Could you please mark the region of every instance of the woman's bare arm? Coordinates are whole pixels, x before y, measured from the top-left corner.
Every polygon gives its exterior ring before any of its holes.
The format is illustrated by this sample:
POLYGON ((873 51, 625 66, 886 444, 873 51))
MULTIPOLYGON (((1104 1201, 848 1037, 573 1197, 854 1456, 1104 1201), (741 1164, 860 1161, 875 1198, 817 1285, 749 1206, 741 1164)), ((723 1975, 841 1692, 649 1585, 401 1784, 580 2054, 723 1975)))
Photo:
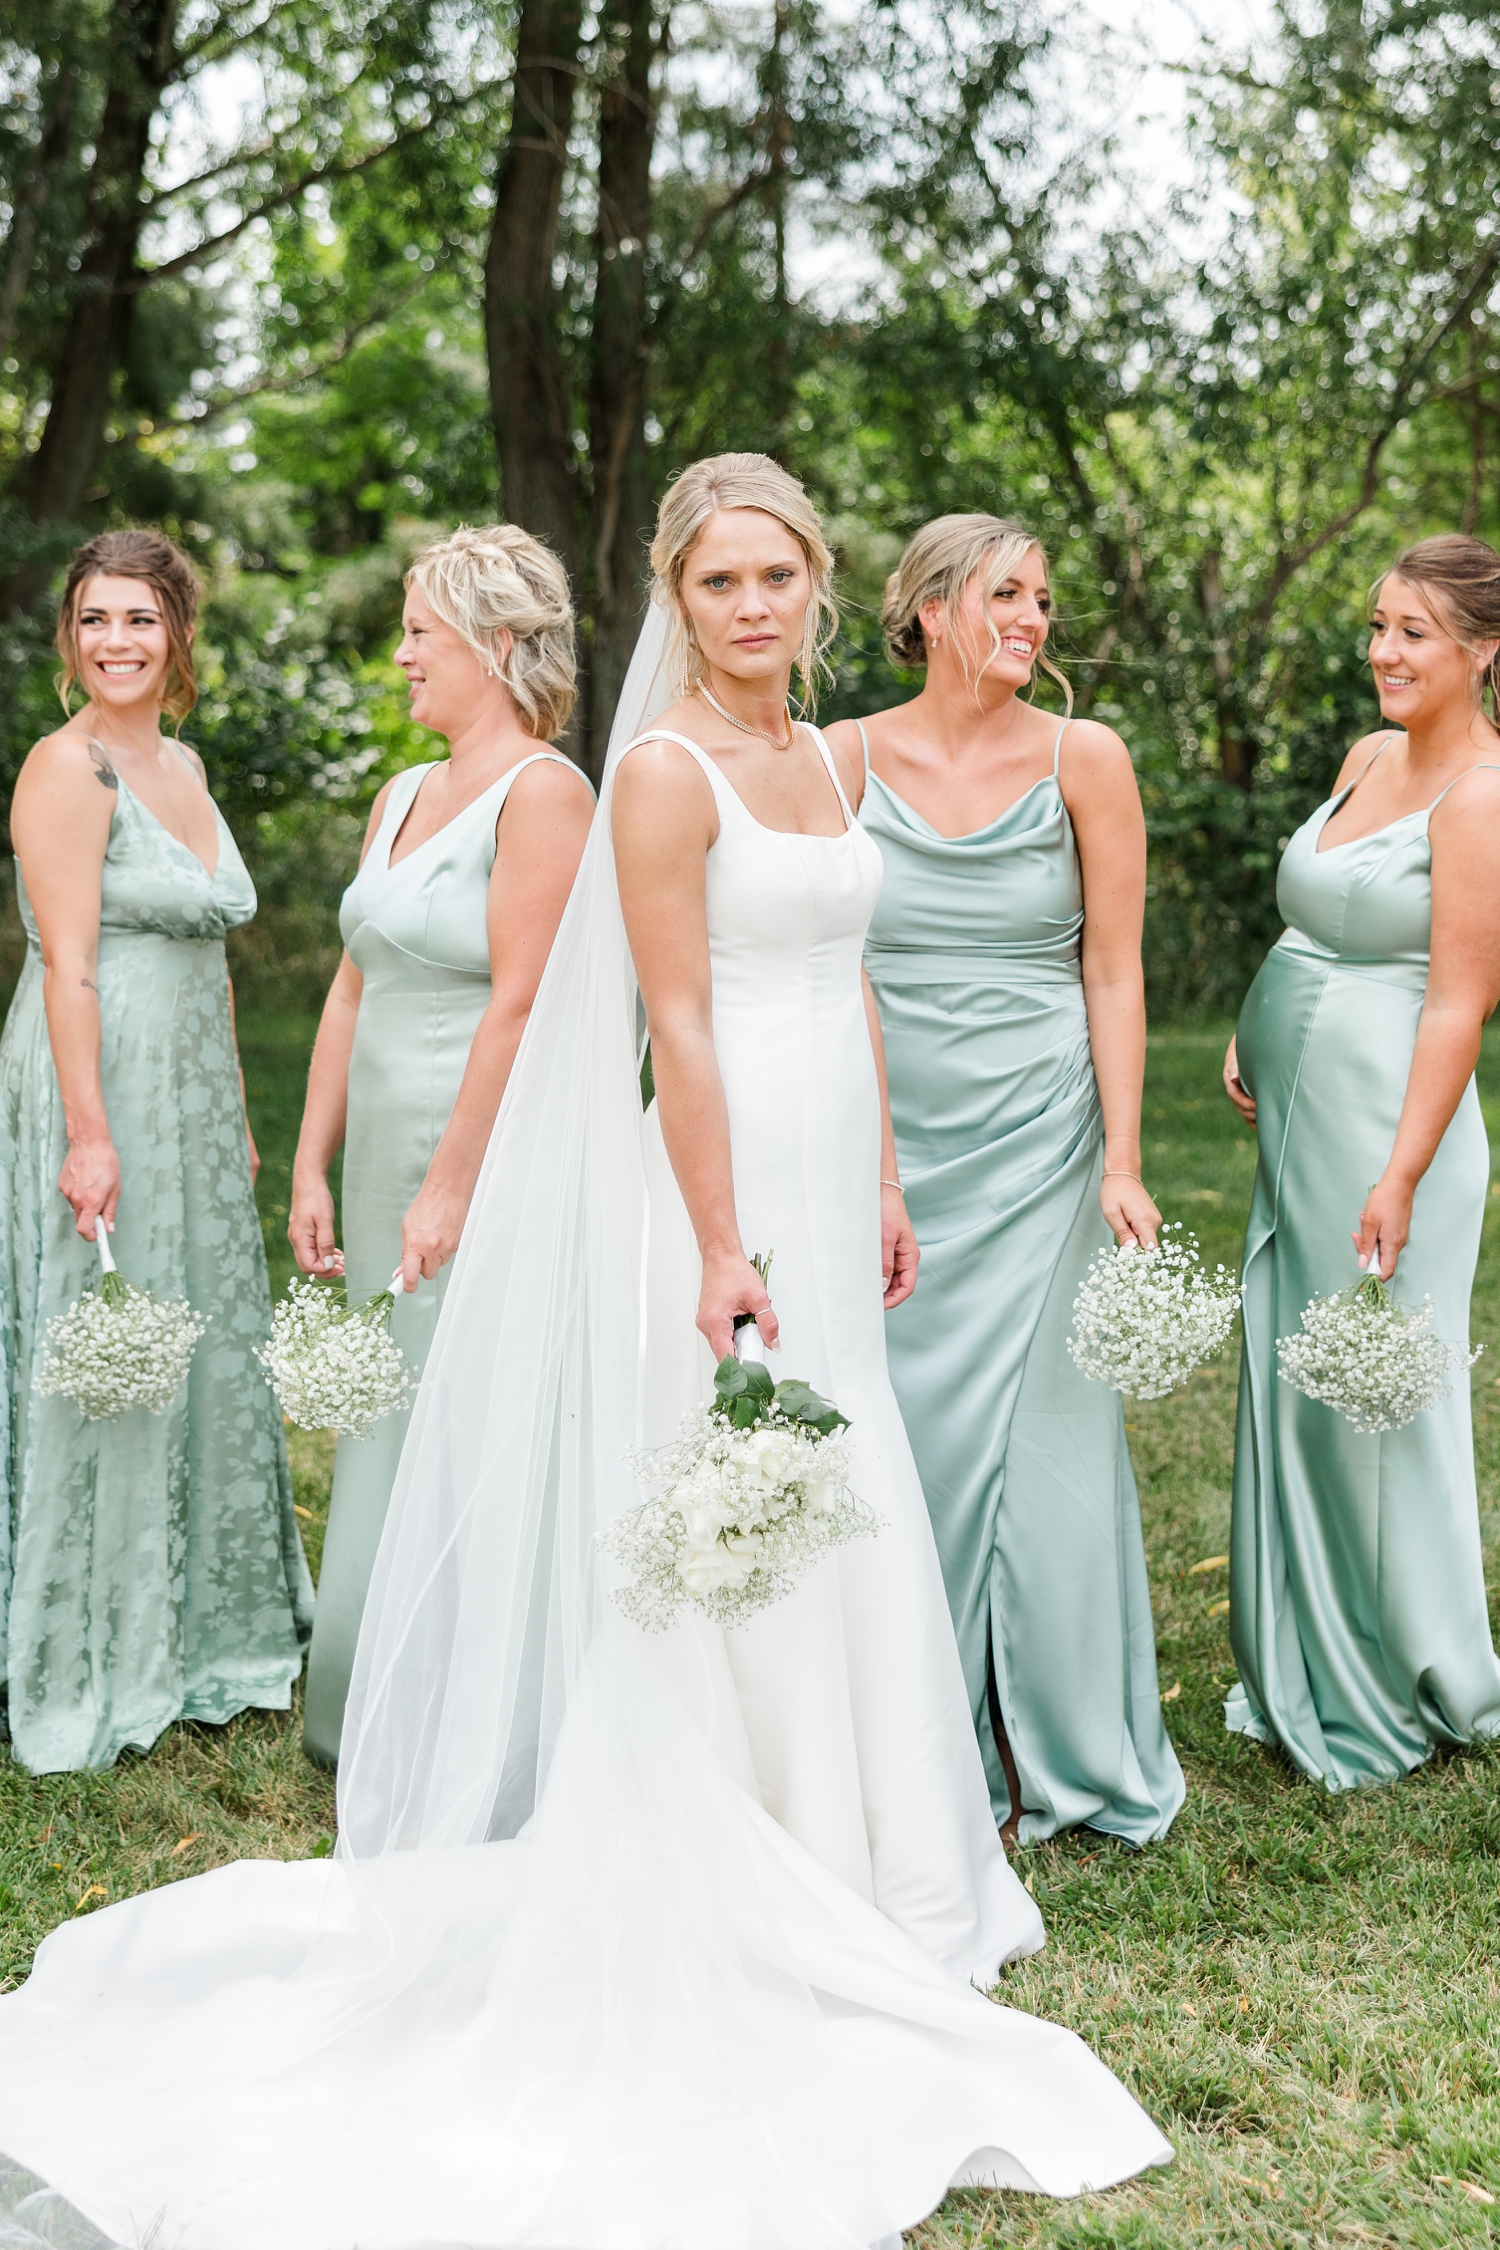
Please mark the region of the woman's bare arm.
MULTIPOLYGON (((362 987, 362 976, 345 950, 325 1001, 309 1069, 308 1086, 293 1168, 292 1197, 287 1233, 299 1268, 304 1273, 341 1274, 344 1257, 337 1244, 334 1205, 327 1174, 344 1139, 347 1119, 348 1076, 362 987)), ((389 781, 379 792, 372 807, 360 855, 361 867, 378 832, 392 785, 389 781)))
POLYGON ((1360 1261, 1389 1281, 1409 1234, 1413 1199, 1466 1090, 1478 1057, 1483 1026, 1500 999, 1500 914, 1496 908, 1494 871, 1500 850, 1500 772, 1480 771, 1463 778, 1432 816, 1432 919, 1430 969, 1404 1100, 1390 1159, 1363 1206, 1354 1240, 1360 1261))
POLYGON ((595 808, 583 776, 554 763, 537 763, 516 779, 498 822, 496 858, 489 885, 487 915, 493 994, 477 1029, 454 1107, 419 1191, 403 1221, 402 1267, 406 1288, 414 1289, 420 1274, 432 1278, 456 1251, 501 1100, 580 862, 595 808))
POLYGON ((103 866, 119 782, 103 750, 78 736, 60 732, 39 742, 29 754, 17 782, 11 814, 12 836, 37 923, 43 964, 44 1006, 70 1150, 56 1184, 73 1208, 78 1232, 92 1240, 99 1215, 112 1228, 122 1183, 102 1093, 98 958, 103 866))
POLYGON ((673 743, 654 740, 632 751, 615 780, 612 812, 615 853, 626 930, 646 1009, 657 1103, 666 1149, 695 1230, 704 1268, 697 1324, 718 1359, 731 1350, 734 1316, 743 1311, 756 1315, 767 1345, 774 1347, 778 1331, 768 1296, 740 1238, 734 1195, 728 1114, 712 1038, 712 990, 705 891, 705 858, 718 833, 717 814, 710 786, 686 750, 673 743))
POLYGON ((1063 789, 1078 845, 1084 896, 1082 974, 1091 1050, 1099 1086, 1105 1137, 1101 1207, 1118 1240, 1154 1245, 1161 1215, 1142 1183, 1126 1175, 1141 1173, 1140 1120, 1144 1073, 1146 1023, 1141 951, 1146 879, 1146 835, 1138 789, 1126 746, 1109 728, 1086 721, 1070 727, 1064 738, 1063 789))
POLYGON ((916 1285, 920 1251, 900 1187, 894 1131, 890 1111, 887 1069, 877 1002, 868 974, 861 968, 864 1001, 875 1063, 881 1114, 880 1198, 882 1242, 882 1273, 885 1309, 892 1309, 910 1296, 916 1285))

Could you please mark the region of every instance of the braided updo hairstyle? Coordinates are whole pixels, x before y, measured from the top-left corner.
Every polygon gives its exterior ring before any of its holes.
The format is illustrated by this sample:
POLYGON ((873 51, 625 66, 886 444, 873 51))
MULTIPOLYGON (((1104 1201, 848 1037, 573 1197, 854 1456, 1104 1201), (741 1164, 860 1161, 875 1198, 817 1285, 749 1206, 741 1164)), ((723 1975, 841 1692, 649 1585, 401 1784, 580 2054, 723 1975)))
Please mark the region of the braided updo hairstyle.
POLYGON ((564 730, 577 698, 575 624, 566 572, 555 556, 533 536, 514 525, 500 524, 477 528, 463 526, 417 555, 404 581, 419 588, 434 613, 462 637, 481 665, 507 687, 525 730, 539 740, 552 741, 564 730), (500 635, 511 635, 510 652, 500 655, 500 635))
MULTIPOLYGON (((1500 640, 1500 554, 1484 542, 1462 533, 1430 537, 1401 552, 1371 590, 1371 607, 1378 601, 1386 578, 1394 576, 1421 593, 1461 646, 1476 654, 1479 644, 1500 640)), ((1493 723, 1500 724, 1500 653, 1499 649, 1479 674, 1479 693, 1493 723)))

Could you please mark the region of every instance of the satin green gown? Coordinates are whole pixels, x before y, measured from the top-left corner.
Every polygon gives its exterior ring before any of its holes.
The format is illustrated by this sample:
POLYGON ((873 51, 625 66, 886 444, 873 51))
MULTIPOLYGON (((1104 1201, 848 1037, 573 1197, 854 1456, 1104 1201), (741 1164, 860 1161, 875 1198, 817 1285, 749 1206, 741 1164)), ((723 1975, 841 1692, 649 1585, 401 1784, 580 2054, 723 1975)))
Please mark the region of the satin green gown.
POLYGON ((223 935, 255 914, 256 893, 222 816, 214 874, 120 783, 103 868, 98 966, 102 1092, 123 1179, 112 1249, 125 1276, 166 1296, 182 1296, 210 1319, 181 1394, 159 1417, 139 1408, 112 1422, 88 1422, 69 1399, 33 1392, 47 1322, 98 1279, 99 1263, 56 1185, 68 1146, 43 1004, 43 971, 36 926, 19 867, 16 886, 29 949, 0 1044, 0 1474, 0 1598, 10 1731, 17 1762, 34 1773, 109 1766, 127 1745, 146 1750, 175 1719, 223 1722, 247 1707, 287 1709, 312 1621, 312 1589, 298 1536, 280 1416, 252 1349, 270 1333, 268 1274, 249 1170, 223 935))
MULTIPOLYGON (((363 980, 349 1074, 341 1214, 349 1298, 356 1303, 387 1287, 400 1260, 402 1220, 422 1183, 457 1097, 474 1036, 492 994, 486 910, 499 814, 515 776, 542 757, 574 767, 557 753, 541 751, 519 761, 446 826, 392 866, 392 848, 431 764, 412 767, 396 778, 372 847, 340 903, 340 934, 363 980)), ((358 1630, 410 1414, 410 1408, 386 1416, 365 1438, 339 1439, 305 1697, 304 1746, 315 1764, 335 1765, 358 1630)), ((392 1332, 410 1362, 420 1370, 430 1347, 451 1266, 395 1302, 392 1332)))
POLYGON ((1163 1724, 1139 1508, 1119 1395, 1085 1378, 1066 1352, 1073 1302, 1093 1254, 1112 1239, 1099 1207, 1103 1129, 1081 981, 1082 884, 1074 836, 1059 784, 1060 729, 1051 773, 985 829, 947 840, 868 769, 860 820, 881 848, 886 870, 865 953, 882 1020, 900 1171, 923 1258, 916 1292, 886 1320, 890 1370, 925 1489, 997 1820, 1011 1809, 987 1706, 989 1665, 1021 1783, 1023 1842, 1085 1824, 1139 1844, 1164 1836, 1184 1797, 1184 1781, 1163 1724))
MULTIPOLYGON (((1428 808, 1320 853, 1317 840, 1348 789, 1297 830, 1282 857, 1276 899, 1288 927, 1252 983, 1238 1022, 1238 1072, 1257 1103, 1258 1167, 1244 1257, 1244 1336, 1235 1455, 1230 1628, 1240 1679, 1225 1706, 1229 1729, 1282 1745, 1302 1771, 1333 1790, 1400 1777, 1442 1745, 1500 1735, 1500 1666, 1491 1643, 1482 1567, 1468 1379, 1399 1431, 1363 1435, 1329 1405, 1306 1398, 1278 1377, 1275 1339, 1298 1332, 1304 1306, 1359 1279, 1351 1236, 1367 1193, 1390 1159, 1427 984, 1431 919, 1428 808)), ((1435 1334, 1465 1342, 1489 1169, 1488 1143, 1472 1079, 1415 1196, 1410 1237, 1397 1262, 1393 1292, 1412 1305, 1432 1297, 1435 1334)))

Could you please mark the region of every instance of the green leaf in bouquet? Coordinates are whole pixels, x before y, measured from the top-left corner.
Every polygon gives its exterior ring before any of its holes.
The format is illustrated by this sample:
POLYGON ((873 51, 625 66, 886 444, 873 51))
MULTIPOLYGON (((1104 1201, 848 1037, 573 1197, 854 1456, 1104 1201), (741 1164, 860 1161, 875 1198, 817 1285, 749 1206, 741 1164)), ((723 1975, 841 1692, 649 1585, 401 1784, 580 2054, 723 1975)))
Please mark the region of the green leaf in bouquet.
POLYGON ((721 1406, 744 1393, 747 1387, 747 1369, 732 1351, 723 1357, 716 1368, 715 1379, 716 1402, 721 1406))
POLYGON ((804 1381, 790 1379, 776 1385, 774 1395, 777 1406, 791 1418, 806 1424, 825 1436, 830 1435, 836 1428, 849 1426, 848 1418, 804 1381))

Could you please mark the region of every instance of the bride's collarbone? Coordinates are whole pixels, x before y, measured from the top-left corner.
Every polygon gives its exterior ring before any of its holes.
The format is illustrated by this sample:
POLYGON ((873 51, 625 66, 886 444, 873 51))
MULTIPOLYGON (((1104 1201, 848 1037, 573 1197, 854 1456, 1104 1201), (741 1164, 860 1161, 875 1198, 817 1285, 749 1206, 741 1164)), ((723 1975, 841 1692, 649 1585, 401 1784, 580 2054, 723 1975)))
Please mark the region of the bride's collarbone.
POLYGON ((700 744, 751 818, 761 827, 780 833, 835 837, 844 833, 848 824, 832 777, 806 727, 797 727, 792 747, 782 752, 771 745, 712 737, 700 744))

